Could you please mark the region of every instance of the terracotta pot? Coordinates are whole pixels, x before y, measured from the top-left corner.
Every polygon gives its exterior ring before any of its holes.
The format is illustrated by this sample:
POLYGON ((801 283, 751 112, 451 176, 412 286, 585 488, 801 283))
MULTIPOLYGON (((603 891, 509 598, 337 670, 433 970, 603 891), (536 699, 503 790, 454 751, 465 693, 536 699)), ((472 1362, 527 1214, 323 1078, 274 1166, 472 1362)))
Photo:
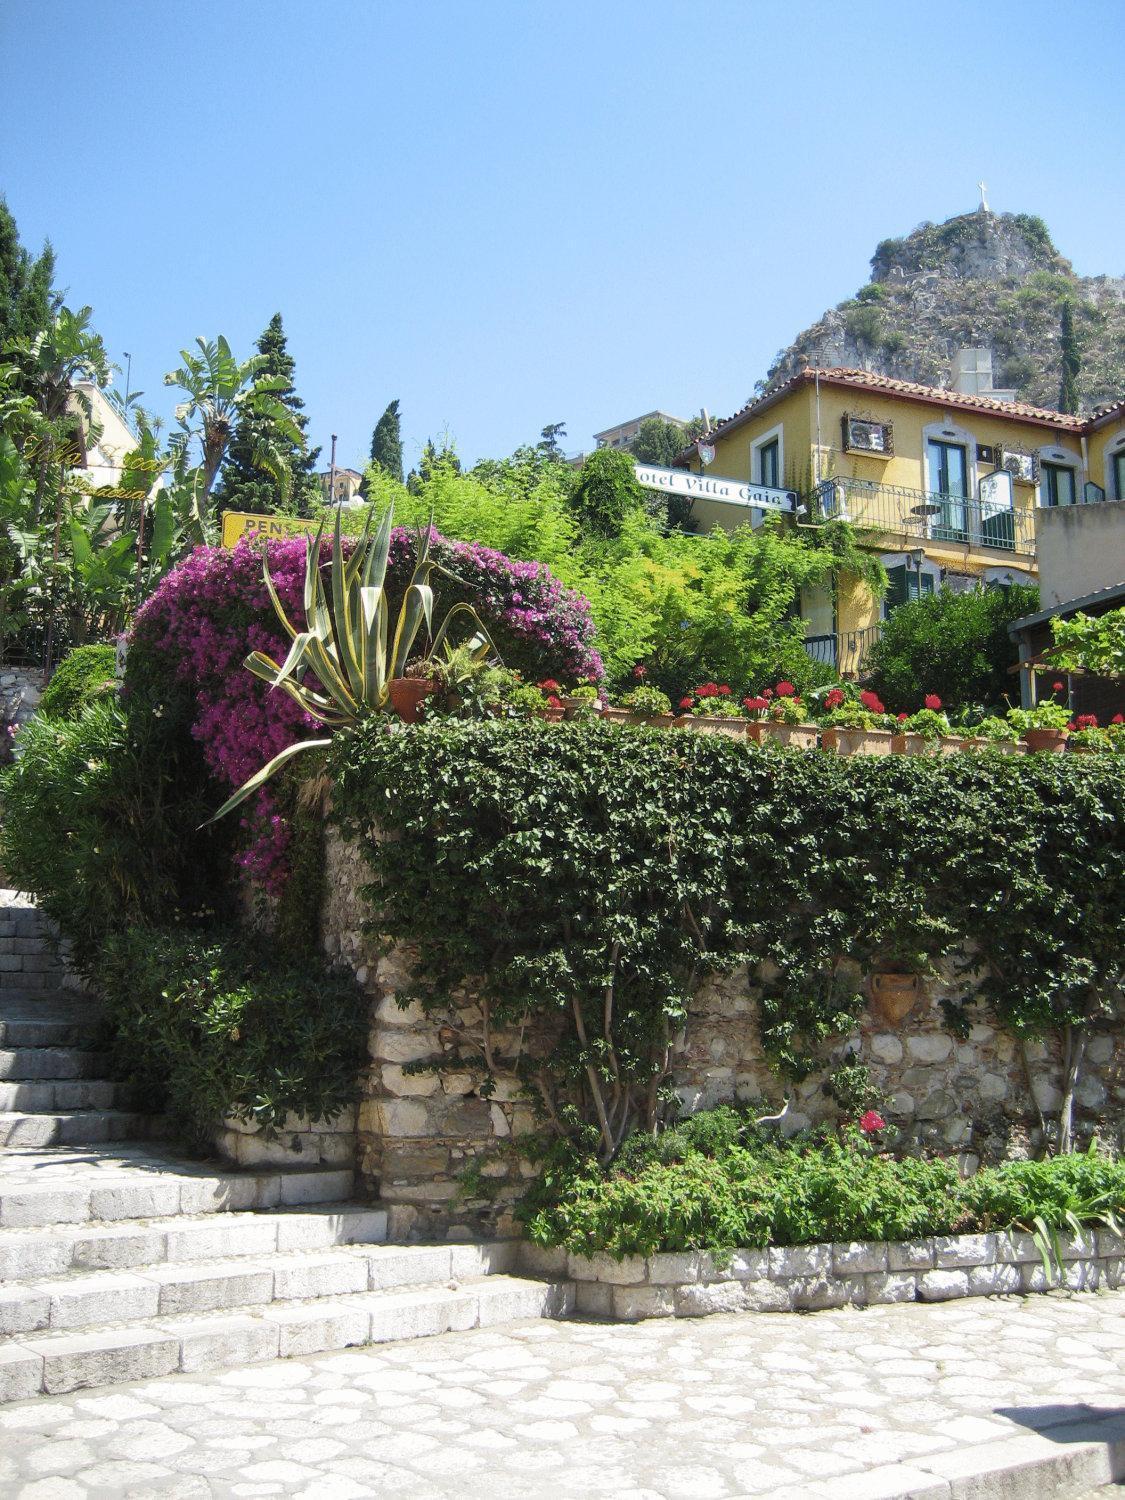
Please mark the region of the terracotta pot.
POLYGON ((437 685, 435 679, 419 678, 396 678, 390 680, 388 687, 390 704, 402 722, 412 724, 419 722, 419 711, 423 700, 434 693, 437 685))
POLYGON ((535 711, 536 716, 549 723, 558 723, 562 721, 565 715, 565 709, 561 704, 557 706, 548 705, 541 709, 535 711))
POLYGON ((749 722, 746 727, 747 737, 760 745, 768 742, 799 749, 813 749, 817 747, 819 731, 815 724, 786 725, 769 720, 755 720, 749 722))
POLYGON ((879 973, 870 975, 870 989, 874 1008, 883 1019, 896 1025, 911 1011, 921 994, 921 980, 917 974, 879 973))
POLYGON ((606 707, 601 716, 606 721, 634 726, 665 728, 679 727, 682 722, 681 718, 670 713, 651 715, 640 715, 620 707, 606 707))
POLYGON ((892 735, 889 730, 837 727, 828 727, 821 732, 821 747, 828 752, 846 756, 856 754, 879 755, 891 755, 892 735))
POLYGON ((1068 735, 1068 730, 1041 729, 1028 729, 1023 737, 1030 753, 1063 753, 1068 735))
POLYGON ((740 739, 745 738, 747 730, 747 721, 741 718, 730 717, 719 715, 693 715, 687 715, 677 721, 678 727, 685 727, 701 733, 717 734, 740 739))
POLYGON ((589 717, 600 716, 602 711, 600 700, 591 701, 564 695, 561 699, 566 720, 589 717))

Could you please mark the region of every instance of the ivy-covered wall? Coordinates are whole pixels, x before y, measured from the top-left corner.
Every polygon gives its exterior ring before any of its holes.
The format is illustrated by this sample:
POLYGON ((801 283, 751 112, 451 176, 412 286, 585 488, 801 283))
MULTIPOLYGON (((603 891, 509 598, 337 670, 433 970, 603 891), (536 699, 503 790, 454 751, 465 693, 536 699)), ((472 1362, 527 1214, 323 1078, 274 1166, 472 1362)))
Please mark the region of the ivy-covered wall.
POLYGON ((1102 1135, 1118 1146, 1125 1109, 1125 1059, 1118 1020, 1123 954, 1125 763, 1107 758, 985 757, 843 762, 823 754, 779 753, 691 734, 532 724, 435 727, 407 734, 374 727, 336 753, 335 823, 329 844, 323 935, 329 953, 348 960, 372 996, 371 1058, 358 1115, 359 1166, 392 1210, 395 1236, 510 1231, 512 1206, 535 1169, 516 1140, 529 1133, 584 1135, 606 1158, 627 1132, 730 1099, 777 1109, 788 1097, 787 1129, 848 1117, 877 1102, 902 1149, 959 1154, 968 1166, 1102 1135), (901 1022, 883 1020, 869 999, 868 975, 893 967, 923 972, 920 998, 901 1022))

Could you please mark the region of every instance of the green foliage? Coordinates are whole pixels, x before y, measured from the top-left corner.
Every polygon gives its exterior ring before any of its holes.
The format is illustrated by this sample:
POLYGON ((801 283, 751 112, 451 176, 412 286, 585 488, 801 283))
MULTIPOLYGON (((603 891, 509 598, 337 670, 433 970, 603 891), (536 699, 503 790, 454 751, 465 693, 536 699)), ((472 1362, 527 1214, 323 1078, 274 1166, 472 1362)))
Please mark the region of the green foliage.
POLYGON ((655 716, 671 713, 671 701, 667 695, 658 689, 648 685, 641 685, 624 694, 620 700, 621 706, 638 715, 645 716, 655 716))
POLYGON ((1125 608, 1119 608, 1094 617, 1079 613, 1068 619, 1054 618, 1051 623, 1054 646, 1050 659, 1062 671, 1085 671, 1104 676, 1125 677, 1125 608))
POLYGON ((1025 735, 1029 730, 1065 730, 1071 719, 1071 713, 1067 706, 1050 700, 1046 700, 1027 710, 1016 708, 1010 709, 1006 717, 1014 732, 1021 736, 1025 735))
POLYGON ((1081 365, 1079 346, 1074 326, 1072 301, 1068 296, 1060 306, 1060 349, 1061 377, 1058 409, 1065 413, 1076 413, 1080 407, 1078 381, 1081 365))
POLYGON ((49 326, 54 309, 53 281, 55 266, 54 252, 48 241, 36 258, 21 244, 15 221, 4 199, 0 196, 0 353, 6 353, 14 340, 31 340, 49 326))
POLYGON ((585 533, 602 538, 619 538, 630 520, 636 520, 644 510, 644 493, 636 478, 634 462, 627 453, 604 447, 589 455, 582 467, 578 483, 571 497, 571 505, 585 533))
POLYGON ((1005 589, 983 589, 960 595, 944 590, 905 603, 891 612, 866 659, 866 671, 875 692, 890 706, 908 711, 920 709, 927 694, 938 694, 947 705, 975 704, 990 708, 1002 708, 1014 680, 1008 669, 1018 661, 1017 648, 1007 632, 1010 622, 1037 609, 1037 590, 1016 586, 1005 589))
POLYGON ((678 424, 661 417, 649 417, 642 422, 629 450, 637 462, 668 467, 684 449, 688 442, 687 434, 678 424))
POLYGON ((114 1075, 132 1086, 137 1106, 164 1113, 190 1145, 206 1148, 217 1125, 228 1116, 275 1132, 289 1112, 316 1120, 332 1116, 356 1099, 367 1034, 367 1000, 353 979, 307 954, 297 962, 278 957, 273 945, 224 930, 178 929, 118 931, 104 944, 94 971, 113 1033, 114 1075))
POLYGON ((73 941, 79 964, 88 962, 108 933, 207 909, 224 898, 228 850, 225 840, 197 832, 215 798, 203 774, 199 752, 184 723, 169 715, 158 715, 142 697, 135 696, 123 705, 107 697, 89 704, 73 722, 36 715, 22 730, 20 758, 3 773, 3 863, 13 879, 73 941))
POLYGON ((399 399, 394 399, 387 406, 374 429, 370 449, 370 462, 391 479, 401 485, 404 481, 399 404, 399 399))
POLYGON ((562 1245, 581 1255, 604 1251, 617 1257, 707 1249, 722 1254, 738 1247, 911 1238, 1013 1228, 1031 1231, 1038 1221, 1053 1230, 1102 1222, 1125 1209, 1125 1165, 1088 1153, 1039 1162, 1012 1161, 961 1180, 954 1160, 899 1159, 878 1153, 852 1129, 838 1137, 797 1139, 786 1144, 771 1144, 729 1110, 685 1122, 654 1143, 634 1137, 608 1172, 578 1154, 555 1165, 533 1189, 522 1209, 530 1240, 540 1245, 562 1245))
POLYGON ((655 1129, 662 1115, 670 1038, 683 1024, 691 994, 706 975, 769 959, 769 978, 755 978, 764 1050, 783 1075, 800 1078, 822 1063, 825 1044, 850 1030, 861 1006, 858 973, 887 951, 912 954, 919 965, 972 945, 978 993, 1001 1022, 1026 1037, 1093 1025, 1120 991, 1124 972, 1119 915, 1125 907, 1125 765, 1120 757, 833 757, 758 748, 729 738, 586 723, 444 723, 403 736, 372 722, 332 749, 335 815, 370 863, 377 932, 393 932, 419 948, 418 999, 439 1010, 475 976, 487 975, 492 1034, 517 1034, 528 1019, 549 1017, 560 1033, 549 1059, 520 1054, 504 1060, 523 1075, 557 1126, 597 1119, 606 1157, 634 1125, 655 1129), (377 823, 391 838, 371 838, 377 823))
POLYGON ((288 350, 281 314, 276 312, 256 343, 262 363, 250 391, 270 395, 270 401, 248 400, 239 410, 237 423, 224 460, 221 480, 215 492, 215 509, 254 513, 285 511, 304 516, 310 515, 321 494, 313 472, 320 449, 309 451, 304 437, 309 420, 303 413, 304 402, 296 395, 294 384, 295 361, 288 350), (271 455, 263 468, 263 454, 271 455))
POLYGON ((114 684, 116 667, 116 650, 111 645, 87 645, 74 649, 55 670, 40 700, 39 712, 53 720, 76 720, 90 701, 104 697, 114 684))

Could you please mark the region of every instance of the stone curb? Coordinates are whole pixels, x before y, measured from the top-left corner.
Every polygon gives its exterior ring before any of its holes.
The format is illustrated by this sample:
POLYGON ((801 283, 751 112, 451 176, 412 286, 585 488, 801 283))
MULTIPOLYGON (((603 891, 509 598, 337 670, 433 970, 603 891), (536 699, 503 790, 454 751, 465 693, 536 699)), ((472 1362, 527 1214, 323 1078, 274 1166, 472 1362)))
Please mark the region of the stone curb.
POLYGON ((660 1317, 694 1317, 720 1313, 808 1310, 914 1301, 937 1302, 965 1297, 1041 1292, 1059 1288, 1074 1291, 1125 1286, 1125 1243, 1110 1233, 1089 1231, 1078 1237, 1060 1238, 1063 1274, 1048 1279, 1031 1235, 1013 1231, 887 1243, 863 1242, 776 1247, 765 1250, 737 1250, 726 1260, 704 1252, 668 1253, 617 1260, 603 1252, 589 1257, 523 1244, 518 1265, 527 1275, 566 1276, 575 1283, 577 1312, 633 1322, 660 1317))

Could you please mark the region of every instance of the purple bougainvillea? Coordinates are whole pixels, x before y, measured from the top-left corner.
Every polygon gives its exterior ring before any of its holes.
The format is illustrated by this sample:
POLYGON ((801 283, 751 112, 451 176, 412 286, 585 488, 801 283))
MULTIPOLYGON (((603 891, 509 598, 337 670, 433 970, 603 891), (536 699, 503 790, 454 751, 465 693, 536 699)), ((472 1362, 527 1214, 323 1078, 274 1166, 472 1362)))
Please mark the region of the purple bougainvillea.
MULTIPOLYGON (((265 591, 259 552, 244 543, 232 550, 199 547, 166 577, 137 614, 131 647, 159 675, 192 695, 192 732, 223 794, 235 789, 289 744, 327 733, 284 692, 272 691, 243 667, 244 658, 255 649, 282 660, 288 644, 265 591)), ((473 604, 492 636, 505 663, 534 680, 551 675, 567 681, 598 680, 605 674, 601 658, 591 645, 594 627, 587 599, 566 587, 542 564, 514 560, 492 549, 444 539, 434 532, 433 556, 456 577, 435 576, 438 616, 459 599, 473 604)), ((242 820, 244 838, 239 863, 251 881, 273 895, 279 891, 286 875, 290 828, 271 789, 265 789, 242 820)), ((303 538, 268 543, 270 571, 283 606, 295 624, 303 624, 302 603, 306 548, 303 538)), ((408 582, 413 565, 412 533, 398 527, 392 534, 387 580, 392 612, 408 582)))

